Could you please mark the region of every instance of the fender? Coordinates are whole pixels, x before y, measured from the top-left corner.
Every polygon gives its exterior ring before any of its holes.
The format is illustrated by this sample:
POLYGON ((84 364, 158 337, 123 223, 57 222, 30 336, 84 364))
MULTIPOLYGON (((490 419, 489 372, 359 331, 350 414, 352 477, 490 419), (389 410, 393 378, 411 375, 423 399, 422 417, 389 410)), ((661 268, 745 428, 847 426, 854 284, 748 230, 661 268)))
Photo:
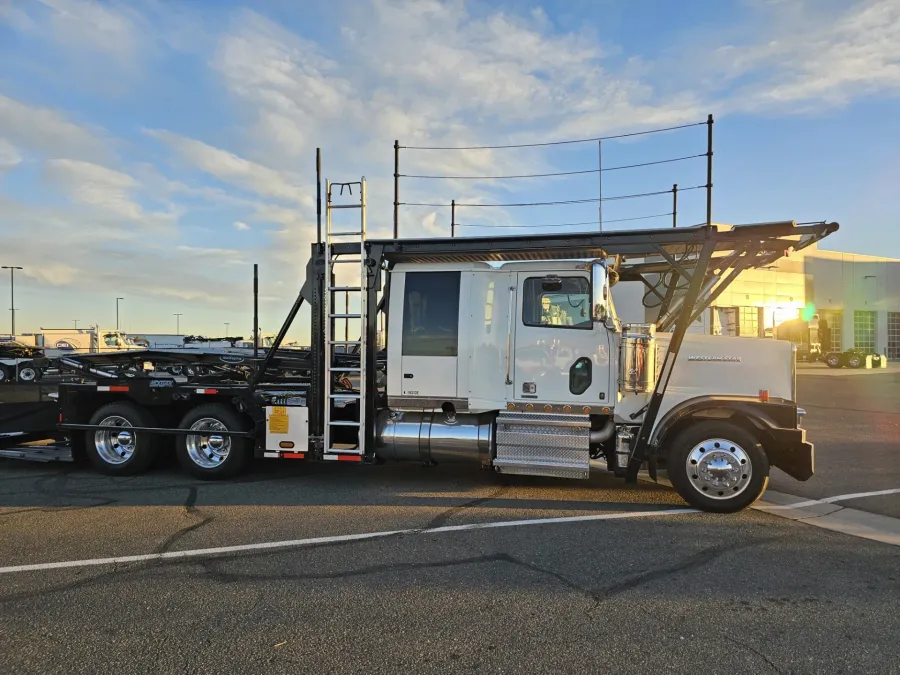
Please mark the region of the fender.
POLYGON ((681 422, 691 417, 714 419, 728 419, 736 414, 747 420, 761 432, 761 440, 771 465, 776 466, 798 480, 805 481, 813 475, 814 448, 812 444, 806 442, 804 429, 798 428, 798 415, 796 402, 779 399, 762 402, 752 396, 702 396, 686 400, 668 411, 652 432, 651 443, 657 450, 667 441, 670 434, 681 422))

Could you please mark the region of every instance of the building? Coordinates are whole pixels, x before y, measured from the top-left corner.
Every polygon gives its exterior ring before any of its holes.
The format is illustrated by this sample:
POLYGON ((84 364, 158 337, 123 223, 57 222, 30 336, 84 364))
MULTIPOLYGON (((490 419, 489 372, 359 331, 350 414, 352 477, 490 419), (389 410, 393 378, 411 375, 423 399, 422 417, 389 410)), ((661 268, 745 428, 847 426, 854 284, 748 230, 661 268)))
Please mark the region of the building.
MULTIPOLYGON (((695 332, 754 337, 771 337, 776 326, 791 319, 803 318, 809 320, 815 313, 826 320, 830 330, 830 345, 822 345, 828 351, 840 351, 854 347, 885 354, 891 359, 900 359, 900 259, 887 258, 824 250, 812 245, 765 268, 746 270, 723 292, 691 329, 695 332)), ((656 312, 650 307, 643 318, 626 308, 640 307, 639 295, 652 305, 653 298, 641 284, 629 283, 615 293, 618 307, 626 309, 623 319, 627 321, 655 321, 656 312)))

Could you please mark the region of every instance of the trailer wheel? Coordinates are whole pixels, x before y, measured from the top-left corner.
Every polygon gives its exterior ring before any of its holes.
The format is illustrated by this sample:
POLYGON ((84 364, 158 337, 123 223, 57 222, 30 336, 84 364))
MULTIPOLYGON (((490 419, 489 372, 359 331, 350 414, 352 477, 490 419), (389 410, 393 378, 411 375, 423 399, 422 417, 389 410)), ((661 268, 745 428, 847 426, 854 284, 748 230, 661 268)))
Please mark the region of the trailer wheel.
POLYGON ((674 439, 667 461, 669 478, 680 496, 691 505, 705 511, 721 513, 735 512, 745 508, 757 500, 766 489, 769 478, 769 463, 763 447, 751 433, 729 422, 709 421, 690 425, 674 439))
POLYGON ((842 363, 842 359, 840 353, 830 353, 825 356, 825 362, 828 367, 833 368, 841 368, 843 364, 842 363))
POLYGON ((196 433, 179 436, 177 443, 177 456, 184 469, 199 479, 210 480, 229 478, 239 473, 246 465, 251 453, 250 440, 242 437, 218 435, 216 431, 242 431, 246 429, 246 425, 239 415, 230 407, 222 404, 215 403, 201 405, 188 412, 178 426, 183 429, 188 429, 196 433))
POLYGON ((30 383, 38 381, 41 376, 40 370, 33 366, 23 366, 18 369, 17 376, 18 382, 23 383, 30 383))
POLYGON ((158 440, 155 436, 140 432, 129 431, 129 427, 156 427, 156 421, 151 413, 145 409, 130 402, 115 402, 106 405, 97 410, 91 418, 90 424, 110 427, 110 431, 102 430, 88 431, 85 435, 86 454, 94 468, 104 473, 112 475, 132 475, 144 472, 149 468, 156 456, 158 440))
POLYGON ((5 366, 0 365, 0 384, 8 382, 9 378, 8 372, 5 366))
POLYGON ((861 368, 865 362, 865 358, 861 354, 857 353, 852 353, 847 356, 846 362, 848 367, 856 369, 861 368))

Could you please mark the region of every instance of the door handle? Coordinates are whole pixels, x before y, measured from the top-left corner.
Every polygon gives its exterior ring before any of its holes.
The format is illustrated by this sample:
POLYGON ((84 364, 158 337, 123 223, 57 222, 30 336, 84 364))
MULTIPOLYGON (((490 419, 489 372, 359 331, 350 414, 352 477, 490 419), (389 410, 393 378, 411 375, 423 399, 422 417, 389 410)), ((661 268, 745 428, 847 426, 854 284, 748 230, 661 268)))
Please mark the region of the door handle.
POLYGON ((414 375, 411 373, 404 373, 403 377, 406 379, 413 379, 414 375))

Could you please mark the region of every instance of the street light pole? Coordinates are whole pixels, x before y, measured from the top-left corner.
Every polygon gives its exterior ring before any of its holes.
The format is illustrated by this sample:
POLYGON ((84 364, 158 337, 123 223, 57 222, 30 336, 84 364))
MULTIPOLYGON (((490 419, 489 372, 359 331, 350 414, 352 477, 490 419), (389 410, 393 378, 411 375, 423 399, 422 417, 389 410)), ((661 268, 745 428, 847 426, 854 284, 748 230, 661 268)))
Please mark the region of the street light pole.
POLYGON ((184 314, 180 313, 175 313, 174 315, 176 318, 176 335, 180 335, 180 317, 184 314))
POLYGON ((230 322, 226 322, 224 323, 225 327, 225 336, 228 337, 229 335, 229 328, 230 322))
POLYGON ((11 333, 14 337, 16 333, 15 324, 15 314, 14 289, 14 274, 15 270, 22 270, 23 268, 19 266, 2 266, 0 269, 9 269, 10 273, 11 287, 10 286, 11 298, 11 333))
POLYGON ((77 326, 78 320, 76 319, 72 320, 74 321, 75 326, 74 326, 77 331, 77 326))
POLYGON ((117 332, 120 328, 119 315, 119 301, 125 299, 121 297, 117 297, 116 300, 116 328, 117 332))

